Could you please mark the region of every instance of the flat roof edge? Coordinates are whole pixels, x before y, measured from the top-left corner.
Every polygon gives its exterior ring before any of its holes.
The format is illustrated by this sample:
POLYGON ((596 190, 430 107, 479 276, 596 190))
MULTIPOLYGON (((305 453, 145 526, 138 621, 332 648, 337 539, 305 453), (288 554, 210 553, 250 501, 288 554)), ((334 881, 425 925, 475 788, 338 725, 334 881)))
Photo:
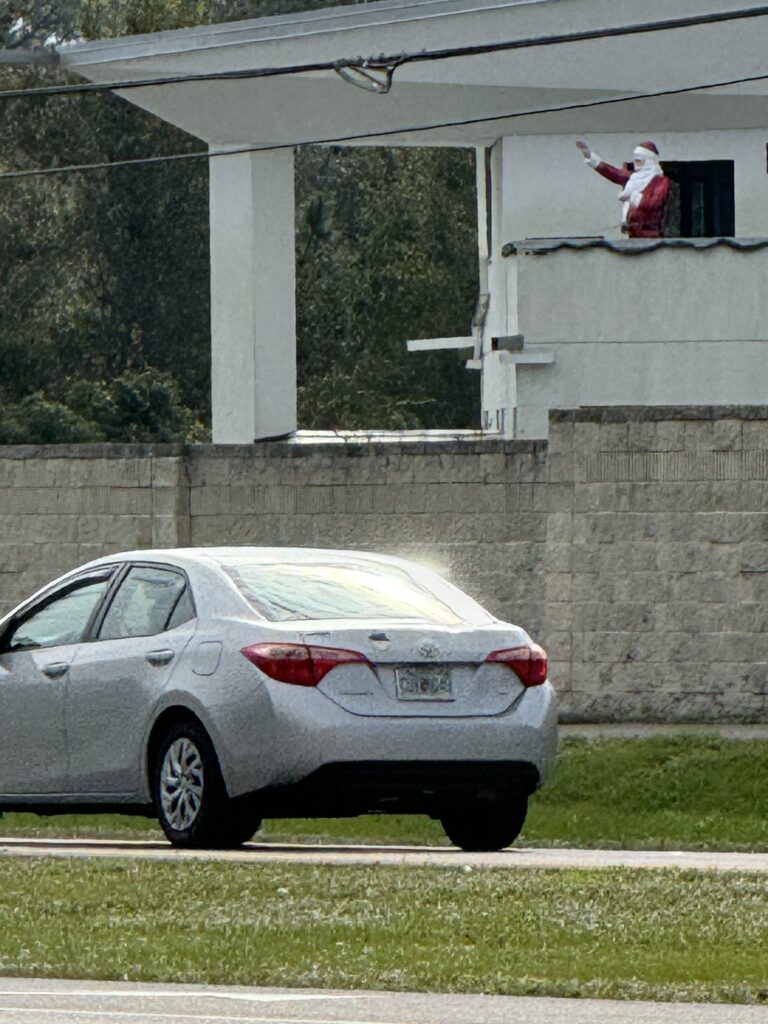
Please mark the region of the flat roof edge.
POLYGON ((132 60, 228 46, 284 40, 325 32, 347 31, 356 28, 370 28, 379 23, 388 24, 512 8, 560 4, 572 0, 372 0, 365 2, 245 20, 210 24, 139 35, 66 43, 57 48, 62 63, 70 67, 100 63, 132 60))

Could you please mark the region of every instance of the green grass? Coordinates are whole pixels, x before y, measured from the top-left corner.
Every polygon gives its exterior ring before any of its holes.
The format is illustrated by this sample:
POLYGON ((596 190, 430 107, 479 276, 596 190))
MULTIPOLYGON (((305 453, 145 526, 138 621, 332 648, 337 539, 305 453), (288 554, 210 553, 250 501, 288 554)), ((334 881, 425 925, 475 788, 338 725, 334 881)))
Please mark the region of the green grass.
MULTIPOLYGON (((685 736, 593 741, 570 739, 562 744, 559 760, 551 779, 531 800, 529 816, 518 845, 603 847, 612 848, 732 850, 768 851, 768 741, 730 741, 714 736, 685 736)), ((353 819, 275 820, 267 821, 257 838, 272 841, 354 842, 444 844, 446 840, 439 824, 423 816, 367 816, 353 819)), ((9 835, 115 835, 134 838, 160 838, 158 825, 145 819, 114 816, 72 816, 45 819, 30 815, 8 814, 0 825, 0 831, 9 835)))
POLYGON ((204 862, 92 862, 33 859, 0 861, 0 973, 5 975, 410 990, 426 990, 669 1000, 757 1002, 768 1001, 768 888, 761 876, 670 871, 541 871, 245 865, 204 862))
POLYGON ((539 844, 650 849, 708 849, 768 851, 768 741, 728 741, 716 736, 660 736, 649 739, 592 742, 574 739, 567 742, 551 783, 534 798, 525 836, 526 841, 539 844))

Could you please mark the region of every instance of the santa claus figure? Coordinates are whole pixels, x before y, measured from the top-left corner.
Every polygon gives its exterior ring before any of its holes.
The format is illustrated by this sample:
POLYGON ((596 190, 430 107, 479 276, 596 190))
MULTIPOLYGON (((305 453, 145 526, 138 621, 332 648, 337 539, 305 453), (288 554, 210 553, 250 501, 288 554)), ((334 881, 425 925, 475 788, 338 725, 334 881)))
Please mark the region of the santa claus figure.
POLYGON ((618 168, 602 161, 586 142, 580 141, 576 144, 584 155, 587 164, 608 180, 622 186, 622 190, 618 197, 622 205, 622 231, 632 238, 662 238, 665 213, 671 190, 670 180, 665 176, 659 164, 659 151, 652 141, 641 142, 633 151, 634 169, 618 168))

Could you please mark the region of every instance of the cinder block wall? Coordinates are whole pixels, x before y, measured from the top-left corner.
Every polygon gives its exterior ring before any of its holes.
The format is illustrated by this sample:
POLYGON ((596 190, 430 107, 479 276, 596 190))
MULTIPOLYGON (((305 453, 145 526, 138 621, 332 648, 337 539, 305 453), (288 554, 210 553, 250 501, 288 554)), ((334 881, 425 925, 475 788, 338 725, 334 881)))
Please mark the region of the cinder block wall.
MULTIPOLYGON (((566 713, 580 720, 727 721, 767 721, 768 713, 768 411, 764 408, 611 409, 559 413, 554 424, 550 472, 571 476, 570 530, 568 534, 569 582, 563 577, 570 613, 570 649, 557 647, 558 655, 569 661, 566 713)), ((559 614, 548 602, 541 628, 547 631, 559 614)))
POLYGON ((556 413, 549 443, 487 441, 299 444, 273 443, 250 446, 95 446, 0 449, 0 606, 4 611, 31 588, 89 557, 131 547, 231 544, 293 544, 381 550, 425 560, 445 572, 499 616, 525 625, 549 650, 566 721, 768 721, 768 409, 611 409, 556 413))

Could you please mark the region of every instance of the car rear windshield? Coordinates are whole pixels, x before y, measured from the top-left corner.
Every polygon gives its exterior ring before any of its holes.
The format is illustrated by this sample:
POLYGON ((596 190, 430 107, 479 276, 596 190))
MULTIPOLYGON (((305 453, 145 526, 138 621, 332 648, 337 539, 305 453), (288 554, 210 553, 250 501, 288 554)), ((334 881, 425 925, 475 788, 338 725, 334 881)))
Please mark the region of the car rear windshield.
POLYGON ((424 621, 445 625, 455 625, 468 620, 420 582, 398 567, 372 563, 358 564, 322 563, 240 563, 234 564, 223 563, 223 567, 256 610, 270 621, 337 619, 383 619, 424 621))

